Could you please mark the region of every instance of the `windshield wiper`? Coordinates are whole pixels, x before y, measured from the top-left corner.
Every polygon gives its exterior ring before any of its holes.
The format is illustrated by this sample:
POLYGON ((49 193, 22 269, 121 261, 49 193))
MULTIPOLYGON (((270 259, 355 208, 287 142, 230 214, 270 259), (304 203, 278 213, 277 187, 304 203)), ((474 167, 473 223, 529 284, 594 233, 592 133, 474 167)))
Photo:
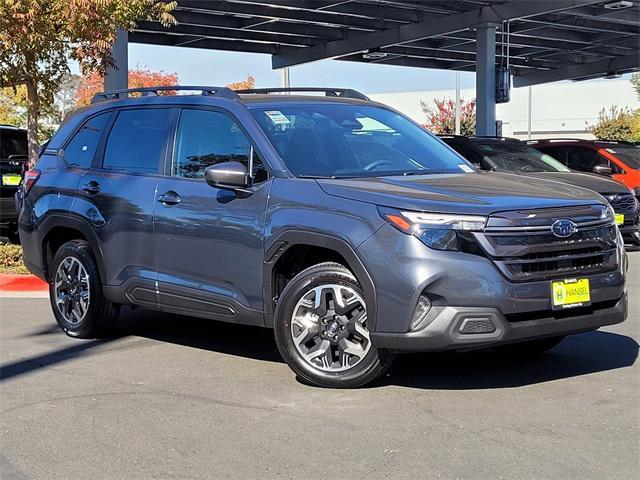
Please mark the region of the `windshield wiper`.
POLYGON ((333 176, 313 175, 295 175, 299 178, 312 179, 335 179, 340 177, 333 176))

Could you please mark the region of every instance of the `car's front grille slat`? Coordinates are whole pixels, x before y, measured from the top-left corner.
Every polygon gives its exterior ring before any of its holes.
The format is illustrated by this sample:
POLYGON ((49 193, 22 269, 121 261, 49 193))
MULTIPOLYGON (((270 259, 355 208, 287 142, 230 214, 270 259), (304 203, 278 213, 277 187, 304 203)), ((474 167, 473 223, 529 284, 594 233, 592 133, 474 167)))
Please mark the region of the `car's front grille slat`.
POLYGON ((514 281, 526 281, 582 275, 613 270, 617 267, 616 245, 617 237, 617 228, 610 222, 605 224, 601 223, 582 226, 576 233, 565 239, 556 237, 551 231, 551 227, 529 231, 525 229, 518 231, 512 228, 507 231, 496 229, 476 234, 476 239, 488 256, 506 277, 514 281))
POLYGON ((636 211, 637 207, 637 201, 634 195, 629 193, 625 194, 617 194, 607 195, 606 197, 616 213, 632 213, 636 211))

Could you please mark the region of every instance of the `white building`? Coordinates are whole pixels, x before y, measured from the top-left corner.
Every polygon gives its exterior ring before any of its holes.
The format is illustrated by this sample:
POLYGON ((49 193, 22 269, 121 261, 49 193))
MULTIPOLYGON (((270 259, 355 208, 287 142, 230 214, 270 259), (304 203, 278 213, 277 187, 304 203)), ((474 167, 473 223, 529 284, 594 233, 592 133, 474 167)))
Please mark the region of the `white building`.
MULTIPOLYGON (((636 109, 640 107, 640 103, 628 78, 620 78, 577 82, 563 82, 512 89, 510 102, 497 105, 497 119, 502 121, 502 135, 525 139, 529 138, 529 120, 531 124, 530 138, 560 137, 594 138, 588 131, 588 126, 597 123, 600 111, 604 108, 608 110, 613 105, 623 108, 636 109)), ((369 94, 370 98, 392 106, 422 124, 426 122, 426 115, 421 111, 420 100, 431 106, 434 99, 450 98, 455 99, 455 89, 450 90, 416 91, 369 94)), ((461 99, 470 100, 475 97, 475 89, 461 89, 461 99)))

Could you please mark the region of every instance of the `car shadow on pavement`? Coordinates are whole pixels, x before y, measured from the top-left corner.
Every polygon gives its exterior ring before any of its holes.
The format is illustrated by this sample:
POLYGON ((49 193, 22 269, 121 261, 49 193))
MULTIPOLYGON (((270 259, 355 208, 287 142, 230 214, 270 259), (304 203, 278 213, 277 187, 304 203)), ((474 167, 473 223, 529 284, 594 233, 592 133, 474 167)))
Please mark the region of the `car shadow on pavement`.
MULTIPOLYGON (((571 335, 550 351, 535 357, 520 358, 489 350, 399 355, 389 373, 369 387, 376 388, 393 385, 427 389, 450 390, 464 390, 517 387, 628 367, 634 364, 638 356, 639 347, 637 342, 628 336, 602 331, 571 335)), ((0 381, 19 376, 91 353, 96 348, 123 337, 134 336, 199 349, 263 361, 282 363, 271 329, 231 324, 209 320, 146 310, 124 308, 120 317, 120 335, 111 339, 82 341, 55 351, 0 366, 0 381)), ((31 333, 31 335, 64 334, 54 325, 31 333)))
POLYGON ((484 350, 460 353, 456 352, 402 355, 397 358, 390 374, 379 382, 378 386, 389 384, 418 388, 445 390, 463 390, 518 387, 628 367, 634 364, 638 356, 639 347, 637 342, 628 336, 602 331, 597 331, 569 336, 553 349, 545 353, 529 358, 505 354, 498 351, 484 350))
POLYGON ((122 335, 130 335, 206 350, 259 360, 274 362, 282 362, 276 346, 272 329, 233 324, 205 319, 140 309, 123 308, 119 320, 119 327, 122 335))
MULTIPOLYGON (((638 343, 630 337, 603 331, 597 331, 570 336, 552 350, 532 358, 519 358, 488 350, 465 352, 428 353, 399 355, 389 374, 371 386, 397 385, 431 389, 456 389, 508 388, 539 383, 631 366, 636 362, 639 350, 638 343)), ((270 362, 282 362, 271 329, 230 324, 209 320, 148 311, 140 309, 132 311, 127 309, 121 316, 121 326, 124 335, 132 335, 205 350, 270 362)))
MULTIPOLYGON (((106 344, 116 339, 115 337, 111 339, 93 340, 79 340, 73 345, 43 354, 22 359, 8 364, 0 365, 0 383, 19 376, 25 375, 40 369, 50 367, 90 353, 91 350, 106 344)), ((42 332, 36 332, 35 335, 42 335, 42 332)), ((63 335, 62 331, 58 328, 59 334, 63 335)))

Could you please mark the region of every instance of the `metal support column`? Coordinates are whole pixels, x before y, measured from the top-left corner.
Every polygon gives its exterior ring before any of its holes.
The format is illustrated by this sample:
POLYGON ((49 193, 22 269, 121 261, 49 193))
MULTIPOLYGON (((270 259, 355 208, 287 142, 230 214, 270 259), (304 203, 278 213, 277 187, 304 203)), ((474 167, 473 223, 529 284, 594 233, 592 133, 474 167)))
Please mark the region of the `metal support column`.
POLYGON ((496 113, 495 90, 495 48, 496 24, 485 24, 478 27, 476 34, 476 109, 477 115, 476 134, 486 136, 495 136, 496 132, 496 113))
POLYGON ((128 88, 128 32, 123 30, 117 30, 116 39, 112 47, 111 51, 116 68, 109 68, 106 73, 104 79, 104 91, 110 90, 123 89, 128 88))
POLYGON ((455 110, 455 135, 460 135, 461 131, 461 109, 460 86, 460 72, 456 70, 456 87, 455 110))

